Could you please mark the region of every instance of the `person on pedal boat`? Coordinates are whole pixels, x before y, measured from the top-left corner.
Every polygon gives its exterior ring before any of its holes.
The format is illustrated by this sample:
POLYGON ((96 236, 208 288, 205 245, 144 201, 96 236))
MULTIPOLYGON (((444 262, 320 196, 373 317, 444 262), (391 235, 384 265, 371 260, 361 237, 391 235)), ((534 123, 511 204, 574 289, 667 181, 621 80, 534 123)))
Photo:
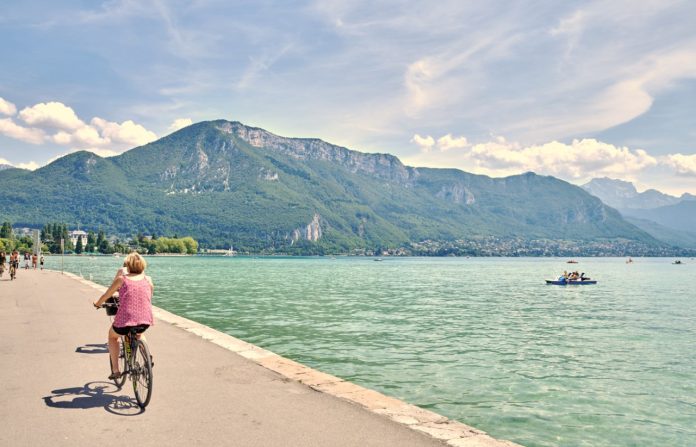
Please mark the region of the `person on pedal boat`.
POLYGON ((118 338, 127 334, 130 327, 135 327, 140 335, 153 324, 152 306, 151 302, 154 286, 150 277, 144 274, 147 264, 144 258, 136 252, 132 252, 126 258, 124 263, 127 270, 126 274, 117 275, 109 289, 93 304, 98 310, 117 290, 119 294, 119 308, 108 334, 108 347, 112 362, 116 370, 112 370, 109 379, 116 379, 120 377, 122 372, 118 370, 118 338))

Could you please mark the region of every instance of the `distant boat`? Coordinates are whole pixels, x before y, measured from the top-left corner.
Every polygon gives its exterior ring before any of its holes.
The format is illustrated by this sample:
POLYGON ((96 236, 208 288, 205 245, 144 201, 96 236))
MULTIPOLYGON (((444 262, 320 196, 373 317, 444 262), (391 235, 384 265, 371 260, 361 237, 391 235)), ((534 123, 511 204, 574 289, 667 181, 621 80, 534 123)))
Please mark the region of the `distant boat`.
POLYGON ((671 264, 676 265, 681 265, 683 264, 681 260, 676 260, 671 264))
POLYGON ((632 260, 633 259, 629 257, 626 261, 626 264, 629 264, 635 262, 632 260))
POLYGON ((567 263, 570 264, 576 264, 579 262, 575 260, 568 260, 567 263))
POLYGON ((383 261, 383 259, 379 258, 375 258, 374 261, 377 261, 375 262, 379 261, 383 261))
POLYGON ((552 280, 545 280, 547 285, 592 285, 597 284, 597 280, 570 280, 566 281, 552 280))
POLYGON ((226 256, 235 256, 236 254, 236 250, 235 252, 232 245, 231 245, 229 250, 223 255, 226 256))

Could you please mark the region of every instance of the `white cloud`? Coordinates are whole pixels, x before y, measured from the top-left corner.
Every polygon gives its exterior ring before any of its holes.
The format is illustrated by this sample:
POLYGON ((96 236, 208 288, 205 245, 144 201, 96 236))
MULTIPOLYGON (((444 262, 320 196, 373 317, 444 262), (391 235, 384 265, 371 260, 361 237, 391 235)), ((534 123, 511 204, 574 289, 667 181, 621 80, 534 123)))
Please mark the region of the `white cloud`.
POLYGON ((664 163, 675 170, 678 174, 682 175, 691 176, 696 176, 696 154, 686 155, 678 153, 679 154, 672 154, 665 156, 664 163))
POLYGON ((12 103, 0 97, 0 114, 11 116, 16 114, 16 106, 12 103))
POLYGON ((30 170, 35 170, 42 166, 38 163, 34 161, 30 161, 30 162, 23 163, 19 163, 15 165, 18 168, 30 170))
POLYGON ((411 141, 417 144, 423 152, 429 152, 434 147, 435 141, 432 136, 423 137, 415 133, 411 141))
POLYGON ((23 127, 18 125, 10 118, 6 118, 4 119, 0 119, 0 134, 19 140, 33 144, 42 144, 45 140, 45 135, 43 131, 39 129, 23 127))
POLYGON ((169 132, 174 132, 188 126, 192 125, 193 123, 192 119, 188 118, 176 118, 169 127, 169 132))
POLYGON ((436 70, 431 61, 421 59, 409 65, 404 76, 404 83, 408 93, 407 113, 414 113, 428 106, 434 100, 433 95, 433 91, 429 87, 431 81, 436 75, 436 70))
POLYGON ((47 128, 53 128, 61 130, 75 131, 85 126, 85 123, 79 119, 73 109, 59 102, 49 102, 47 103, 40 103, 33 106, 24 108, 19 114, 20 118, 27 124, 34 127, 47 128))
MULTIPOLYGON (((620 147, 592 139, 574 140, 569 144, 554 141, 540 145, 523 146, 516 142, 509 142, 500 136, 491 141, 475 144, 465 144, 467 140, 463 137, 455 139, 449 134, 437 140, 439 151, 421 151, 418 155, 405 160, 411 164, 438 167, 456 167, 469 172, 497 176, 505 176, 530 171, 546 175, 551 175, 567 180, 581 180, 601 176, 608 176, 616 178, 633 178, 642 171, 658 164, 658 160, 641 149, 632 150, 626 147, 620 147)), ((413 141, 422 148, 425 146, 414 137, 413 141)))
POLYGON ((441 151, 446 151, 452 149, 463 148, 469 145, 466 137, 460 136, 462 137, 453 138, 451 134, 447 134, 437 140, 437 144, 441 151))
POLYGON ((91 125, 100 130, 102 137, 106 138, 112 143, 119 146, 125 145, 129 148, 135 146, 141 146, 157 139, 157 135, 141 125, 137 124, 131 120, 127 120, 121 123, 112 122, 96 117, 91 120, 91 125))
MULTIPOLYGON (((121 123, 108 121, 99 117, 95 117, 87 124, 79 118, 72 108, 59 102, 48 102, 26 107, 19 112, 19 118, 32 127, 26 127, 19 125, 11 118, 0 119, 0 134, 16 139, 34 144, 53 143, 62 146, 67 146, 74 150, 83 149, 88 149, 105 156, 111 156, 136 146, 144 145, 157 139, 157 135, 131 120, 126 120, 121 123)), ((4 106, 7 111, 17 110, 14 105, 0 98, 0 107, 4 106)))
POLYGON ((0 165, 9 165, 18 168, 32 170, 38 169, 40 166, 39 164, 33 161, 32 161, 25 163, 13 163, 4 158, 0 158, 0 165))
POLYGON ((447 134, 437 139, 437 141, 431 136, 423 137, 417 134, 416 133, 410 141, 414 143, 420 147, 421 151, 426 152, 430 152, 433 148, 437 148, 440 151, 447 151, 453 149, 458 149, 466 147, 469 145, 467 138, 463 136, 454 138, 451 134, 447 134))
POLYGON ((50 138, 54 143, 67 146, 70 145, 79 148, 83 148, 91 146, 102 146, 110 144, 110 140, 107 138, 103 138, 95 128, 85 125, 70 133, 63 131, 59 131, 50 138))

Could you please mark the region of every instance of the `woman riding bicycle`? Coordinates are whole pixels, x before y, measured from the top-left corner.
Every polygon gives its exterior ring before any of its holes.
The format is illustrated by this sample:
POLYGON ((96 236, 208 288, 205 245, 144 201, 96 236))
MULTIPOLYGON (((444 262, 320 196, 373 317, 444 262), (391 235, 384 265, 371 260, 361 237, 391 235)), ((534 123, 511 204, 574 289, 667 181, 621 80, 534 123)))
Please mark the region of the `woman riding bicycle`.
POLYGON ((115 365, 116 371, 112 370, 109 379, 116 379, 120 377, 122 372, 118 370, 118 341, 119 337, 127 335, 130 327, 136 327, 138 334, 143 333, 153 322, 151 299, 154 290, 154 286, 150 277, 144 274, 147 264, 144 258, 136 252, 132 252, 126 258, 125 263, 128 273, 115 276, 111 287, 93 304, 98 310, 107 299, 113 296, 115 292, 119 291, 119 309, 109 330, 108 339, 109 353, 111 357, 111 365, 115 365))

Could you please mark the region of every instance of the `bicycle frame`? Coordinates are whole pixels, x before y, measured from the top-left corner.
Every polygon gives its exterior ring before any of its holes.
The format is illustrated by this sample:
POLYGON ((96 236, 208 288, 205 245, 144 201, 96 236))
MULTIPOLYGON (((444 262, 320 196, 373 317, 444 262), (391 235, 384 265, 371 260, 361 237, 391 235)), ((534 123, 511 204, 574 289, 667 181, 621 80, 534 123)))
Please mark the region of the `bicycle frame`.
POLYGON ((137 333, 131 329, 127 335, 121 336, 122 342, 122 347, 126 361, 126 371, 123 372, 123 374, 131 374, 134 368, 134 361, 135 357, 134 353, 138 346, 139 341, 137 337, 137 333))

